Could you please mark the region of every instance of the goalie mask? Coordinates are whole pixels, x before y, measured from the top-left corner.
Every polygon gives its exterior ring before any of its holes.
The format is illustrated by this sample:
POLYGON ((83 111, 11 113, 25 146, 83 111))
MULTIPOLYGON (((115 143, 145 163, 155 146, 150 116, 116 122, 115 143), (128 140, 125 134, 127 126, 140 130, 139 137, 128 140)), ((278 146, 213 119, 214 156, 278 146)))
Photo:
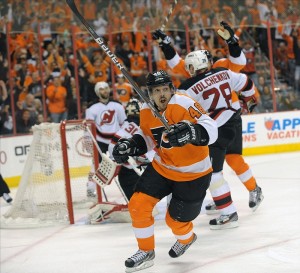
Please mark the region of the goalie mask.
POLYGON ((136 99, 131 99, 128 103, 125 108, 125 112, 127 117, 128 122, 133 122, 139 125, 140 111, 139 101, 136 99))
POLYGON ((185 61, 185 68, 188 73, 192 76, 195 76, 197 71, 205 69, 210 69, 210 68, 212 64, 212 56, 210 52, 206 50, 199 50, 191 52, 186 56, 185 61))

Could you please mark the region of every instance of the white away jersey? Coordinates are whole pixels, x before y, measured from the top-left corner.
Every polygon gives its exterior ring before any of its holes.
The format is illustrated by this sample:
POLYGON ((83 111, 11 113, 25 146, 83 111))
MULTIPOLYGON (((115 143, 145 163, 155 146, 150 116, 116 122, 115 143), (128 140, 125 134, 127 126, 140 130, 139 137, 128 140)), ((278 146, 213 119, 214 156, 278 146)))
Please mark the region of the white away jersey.
POLYGON ((93 105, 86 110, 86 120, 94 120, 96 125, 97 133, 96 140, 103 143, 109 144, 114 134, 119 130, 121 126, 127 118, 125 112, 124 107, 119 103, 114 101, 110 101, 106 104, 102 104, 104 103, 99 102, 93 105))
POLYGON ((191 97, 200 103, 203 108, 208 112, 210 116, 216 120, 219 127, 226 123, 230 118, 240 107, 239 102, 232 102, 232 92, 235 91, 242 94, 245 98, 251 96, 255 93, 253 84, 249 86, 248 81, 248 77, 244 74, 234 72, 224 68, 215 68, 206 73, 200 74, 194 77, 188 79, 179 86, 178 91, 191 97))

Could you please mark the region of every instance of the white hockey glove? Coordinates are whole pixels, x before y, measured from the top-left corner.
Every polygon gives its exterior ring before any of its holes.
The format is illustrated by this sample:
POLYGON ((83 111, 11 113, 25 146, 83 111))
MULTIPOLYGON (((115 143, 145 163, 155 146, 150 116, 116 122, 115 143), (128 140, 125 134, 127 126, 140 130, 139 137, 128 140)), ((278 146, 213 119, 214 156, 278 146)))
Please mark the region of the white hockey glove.
POLYGON ((222 29, 218 29, 217 32, 220 37, 225 40, 227 44, 238 44, 238 39, 236 35, 235 36, 234 31, 226 22, 222 21, 221 20, 220 25, 224 28, 222 29))

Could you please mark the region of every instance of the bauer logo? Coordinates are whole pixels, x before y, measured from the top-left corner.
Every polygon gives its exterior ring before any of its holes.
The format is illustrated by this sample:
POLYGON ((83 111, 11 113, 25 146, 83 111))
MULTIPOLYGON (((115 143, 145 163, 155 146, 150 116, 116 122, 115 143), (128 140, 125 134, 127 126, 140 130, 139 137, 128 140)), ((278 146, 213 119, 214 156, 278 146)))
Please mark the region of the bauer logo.
POLYGON ((300 129, 300 118, 296 118, 288 119, 290 118, 283 119, 279 119, 265 118, 264 125, 265 123, 265 128, 270 131, 292 130, 295 130, 300 129))

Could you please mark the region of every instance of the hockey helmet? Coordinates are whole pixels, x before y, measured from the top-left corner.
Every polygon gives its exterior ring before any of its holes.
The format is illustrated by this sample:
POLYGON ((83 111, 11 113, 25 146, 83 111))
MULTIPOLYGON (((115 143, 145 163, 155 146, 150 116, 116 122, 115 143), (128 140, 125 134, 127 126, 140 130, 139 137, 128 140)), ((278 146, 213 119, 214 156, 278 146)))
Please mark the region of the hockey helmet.
POLYGON ((191 52, 186 56, 185 61, 185 68, 188 73, 192 76, 194 76, 196 72, 196 71, 207 68, 210 66, 208 65, 212 63, 212 56, 210 52, 206 50, 198 50, 196 51, 191 52), (192 66, 194 71, 195 72, 191 73, 190 68, 192 66))
POLYGON ((172 81, 170 77, 164 70, 160 70, 153 73, 149 73, 147 76, 146 83, 148 90, 149 97, 151 97, 150 95, 152 88, 156 86, 167 85, 169 86, 171 90, 173 90, 175 89, 173 85, 172 81))

